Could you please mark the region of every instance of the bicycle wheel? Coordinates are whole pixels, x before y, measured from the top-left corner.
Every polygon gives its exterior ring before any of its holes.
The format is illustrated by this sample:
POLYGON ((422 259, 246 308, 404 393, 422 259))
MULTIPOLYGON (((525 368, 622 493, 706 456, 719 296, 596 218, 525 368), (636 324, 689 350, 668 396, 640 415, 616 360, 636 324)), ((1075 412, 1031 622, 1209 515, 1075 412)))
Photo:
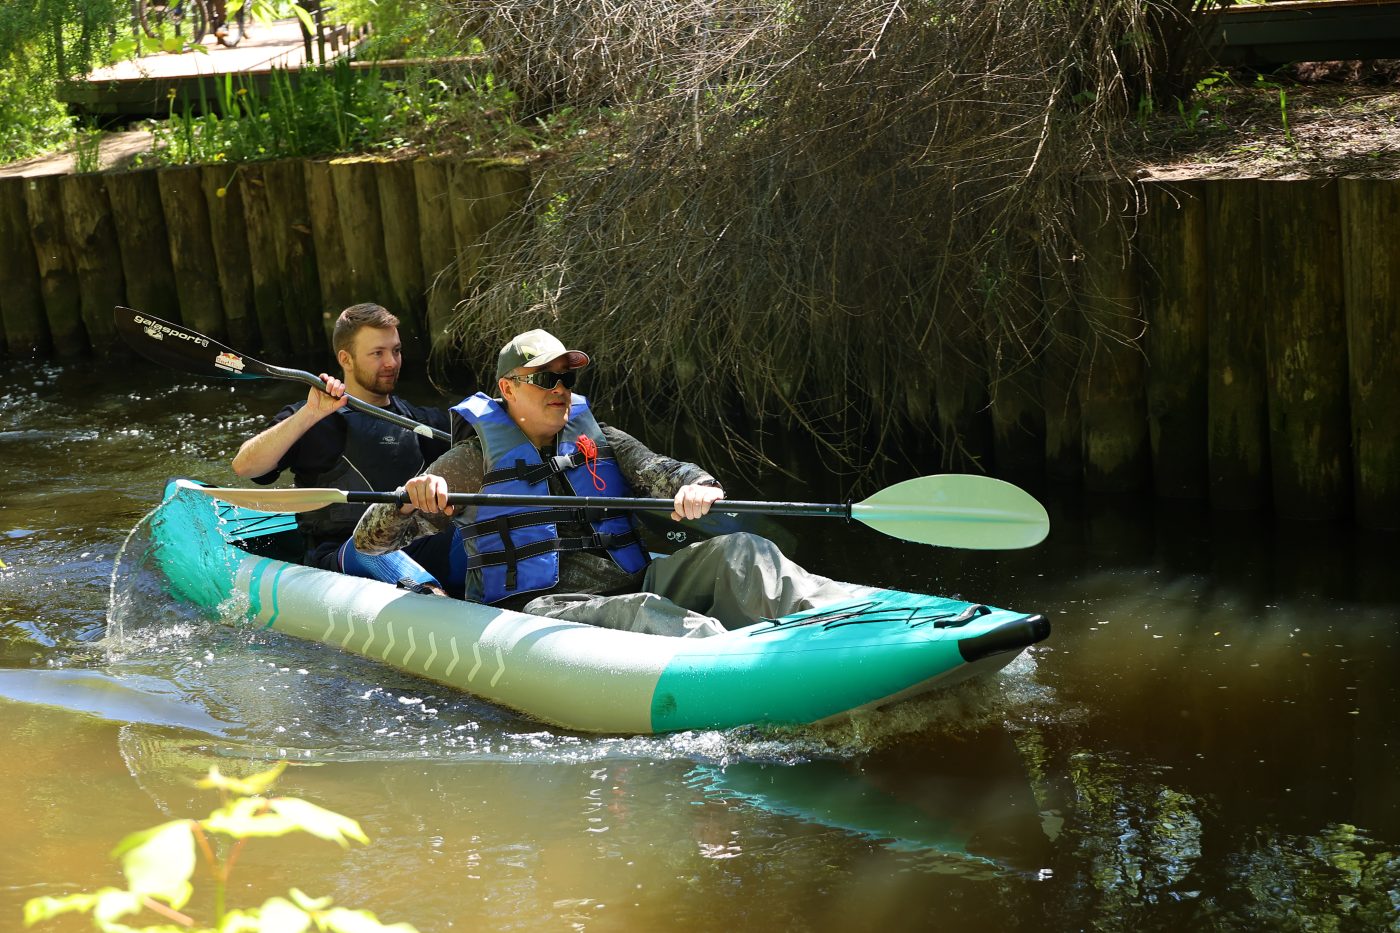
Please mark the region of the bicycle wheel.
POLYGON ((246 31, 247 0, 239 5, 236 13, 231 17, 227 17, 222 26, 222 35, 219 34, 220 30, 217 26, 215 30, 219 42, 226 47, 232 48, 237 46, 244 36, 246 31))
POLYGON ((205 35, 210 32, 210 16, 205 0, 183 0, 184 22, 189 26, 189 42, 193 45, 199 44, 205 35))
POLYGON ((166 22, 168 17, 167 4, 158 0, 132 0, 133 16, 141 32, 149 38, 156 39, 160 38, 161 28, 166 22))

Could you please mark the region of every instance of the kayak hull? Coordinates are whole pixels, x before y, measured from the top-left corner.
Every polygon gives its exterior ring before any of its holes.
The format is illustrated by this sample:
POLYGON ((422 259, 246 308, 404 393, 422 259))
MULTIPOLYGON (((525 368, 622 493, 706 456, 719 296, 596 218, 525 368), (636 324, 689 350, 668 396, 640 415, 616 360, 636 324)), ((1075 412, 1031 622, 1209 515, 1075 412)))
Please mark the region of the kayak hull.
POLYGON ((152 545, 169 594, 219 618, 330 645, 517 710, 548 723, 583 732, 639 734, 760 724, 807 724, 835 719, 1000 669, 1050 631, 1044 618, 937 597, 854 586, 851 603, 765 621, 709 638, 688 639, 623 632, 409 592, 386 584, 293 564, 269 555, 269 542, 295 528, 290 516, 255 512, 221 504, 172 482, 152 519, 152 545))

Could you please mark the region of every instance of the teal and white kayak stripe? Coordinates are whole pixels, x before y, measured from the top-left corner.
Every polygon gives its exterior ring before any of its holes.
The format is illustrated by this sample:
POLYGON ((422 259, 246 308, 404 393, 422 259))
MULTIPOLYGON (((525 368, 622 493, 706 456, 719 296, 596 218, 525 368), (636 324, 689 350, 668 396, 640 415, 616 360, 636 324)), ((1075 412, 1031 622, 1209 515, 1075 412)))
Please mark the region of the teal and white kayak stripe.
POLYGON ((1043 618, 937 597, 858 587, 851 603, 755 624, 711 638, 687 639, 622 632, 409 592, 387 585, 251 554, 230 543, 250 521, 264 521, 265 514, 214 505, 207 497, 171 485, 152 523, 156 558, 172 594, 230 622, 254 625, 339 648, 521 711, 535 718, 578 731, 634 734, 758 724, 800 724, 829 720, 1004 666, 1026 646, 1049 634, 1043 618))

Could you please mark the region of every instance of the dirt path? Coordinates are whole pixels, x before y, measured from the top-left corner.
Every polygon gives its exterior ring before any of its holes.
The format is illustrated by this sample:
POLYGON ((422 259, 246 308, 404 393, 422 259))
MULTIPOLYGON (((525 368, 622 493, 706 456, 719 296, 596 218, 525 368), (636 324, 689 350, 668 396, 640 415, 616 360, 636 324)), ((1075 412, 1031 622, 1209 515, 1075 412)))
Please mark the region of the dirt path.
MULTIPOLYGON (((100 170, 129 168, 137 156, 150 151, 153 145, 153 134, 147 129, 104 133, 100 143, 98 160, 100 170)), ((28 176, 72 173, 75 168, 75 158, 70 149, 49 153, 0 167, 0 177, 28 176)))

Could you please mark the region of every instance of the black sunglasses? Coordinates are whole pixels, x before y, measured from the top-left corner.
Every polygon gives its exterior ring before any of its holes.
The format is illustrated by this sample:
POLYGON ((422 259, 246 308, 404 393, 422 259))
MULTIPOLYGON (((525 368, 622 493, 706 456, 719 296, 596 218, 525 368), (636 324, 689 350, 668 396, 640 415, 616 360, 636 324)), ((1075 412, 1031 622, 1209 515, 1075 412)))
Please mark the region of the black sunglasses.
POLYGON ((541 371, 527 375, 514 375, 506 376, 507 379, 521 383, 528 383, 546 390, 551 390, 561 382, 566 389, 572 389, 576 383, 578 375, 577 371, 556 372, 552 371, 541 371))

